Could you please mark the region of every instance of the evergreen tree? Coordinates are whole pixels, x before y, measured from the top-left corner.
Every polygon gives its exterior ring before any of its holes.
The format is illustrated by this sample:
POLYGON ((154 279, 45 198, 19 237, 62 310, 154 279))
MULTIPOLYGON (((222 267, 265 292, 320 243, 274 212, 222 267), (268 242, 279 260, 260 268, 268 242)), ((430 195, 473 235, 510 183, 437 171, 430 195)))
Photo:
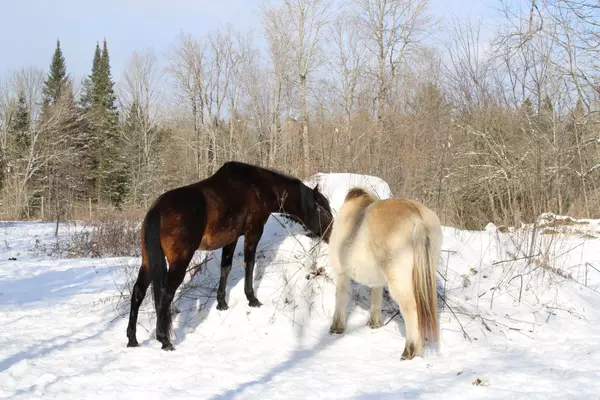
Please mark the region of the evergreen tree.
POLYGON ((18 158, 23 156, 29 147, 30 145, 30 113, 26 103, 25 93, 22 90, 19 94, 16 109, 14 114, 10 121, 9 131, 14 141, 14 149, 18 158))
POLYGON ((128 110, 123 123, 123 129, 125 133, 131 136, 136 134, 140 127, 141 114, 141 110, 138 101, 134 99, 131 104, 128 110))
POLYGON ((114 83, 112 80, 110 69, 110 60, 106 38, 103 43, 100 65, 100 85, 98 95, 100 96, 102 104, 102 116, 100 125, 102 142, 101 168, 102 186, 105 195, 112 204, 119 207, 123 201, 126 194, 127 184, 127 168, 119 133, 118 118, 118 113, 116 105, 116 97, 114 91, 114 83))
POLYGON ((82 121, 82 128, 80 144, 80 150, 82 157, 82 165, 84 172, 84 179, 88 197, 93 196, 99 197, 98 179, 100 144, 97 123, 101 112, 101 108, 98 93, 100 85, 100 75, 101 49, 97 41, 92 64, 92 72, 83 82, 83 89, 79 104, 82 112, 85 118, 82 121))
POLYGON ((93 104, 99 104, 97 93, 98 86, 101 57, 101 52, 99 44, 97 43, 94 55, 91 74, 84 80, 83 85, 83 93, 80 102, 81 107, 85 110, 87 110, 91 108, 93 104))
POLYGON ((47 78, 44 83, 43 93, 44 97, 44 106, 53 105, 60 99, 61 93, 67 79, 65 58, 60 47, 60 42, 57 38, 57 45, 51 62, 50 71, 47 78))
POLYGON ((89 151, 86 157, 91 173, 88 179, 89 184, 95 188, 97 200, 107 200, 117 207, 123 202, 126 193, 127 183, 127 167, 119 130, 119 117, 116 105, 116 97, 114 91, 114 83, 111 76, 110 67, 110 59, 106 40, 104 40, 102 48, 97 44, 92 66, 92 73, 84 83, 84 93, 80 102, 85 111, 90 132, 87 142, 89 151))
POLYGON ((100 70, 99 77, 100 75, 100 92, 98 93, 101 98, 102 103, 106 110, 113 112, 115 116, 117 116, 115 103, 116 99, 114 92, 114 83, 112 80, 110 68, 110 59, 107 46, 106 38, 103 43, 103 46, 99 68, 100 70))

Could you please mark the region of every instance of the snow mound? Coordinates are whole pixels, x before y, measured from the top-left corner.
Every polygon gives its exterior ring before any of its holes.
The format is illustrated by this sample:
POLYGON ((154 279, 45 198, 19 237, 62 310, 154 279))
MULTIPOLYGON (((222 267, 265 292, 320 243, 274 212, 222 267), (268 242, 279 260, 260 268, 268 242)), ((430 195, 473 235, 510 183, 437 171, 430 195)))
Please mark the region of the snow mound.
POLYGON ((542 229, 542 234, 553 234, 560 233, 583 236, 590 238, 600 238, 600 220, 580 218, 574 218, 567 216, 559 215, 550 212, 541 214, 537 221, 538 227, 542 229))
POLYGON ((342 205, 348 190, 354 186, 363 186, 370 189, 382 199, 390 198, 392 195, 389 185, 382 179, 378 177, 368 175, 347 173, 318 173, 309 178, 305 183, 311 187, 313 187, 318 183, 322 191, 329 199, 331 207, 335 214, 342 205))

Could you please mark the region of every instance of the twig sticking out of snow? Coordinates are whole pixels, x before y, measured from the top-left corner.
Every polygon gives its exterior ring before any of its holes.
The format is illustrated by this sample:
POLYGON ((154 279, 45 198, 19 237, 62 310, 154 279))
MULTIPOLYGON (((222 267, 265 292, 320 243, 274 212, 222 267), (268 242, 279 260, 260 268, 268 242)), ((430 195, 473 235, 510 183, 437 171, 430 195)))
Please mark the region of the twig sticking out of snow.
POLYGON ((492 263, 493 266, 498 265, 504 263, 512 262, 520 260, 529 259, 537 257, 541 254, 539 251, 538 253, 534 255, 521 257, 498 261, 492 263))
POLYGON ((469 340, 471 343, 472 341, 470 337, 464 328, 464 327, 458 318, 456 314, 452 308, 449 305, 446 300, 443 296, 439 296, 439 293, 438 295, 442 300, 447 308, 451 311, 462 330, 463 334, 463 336, 469 340))

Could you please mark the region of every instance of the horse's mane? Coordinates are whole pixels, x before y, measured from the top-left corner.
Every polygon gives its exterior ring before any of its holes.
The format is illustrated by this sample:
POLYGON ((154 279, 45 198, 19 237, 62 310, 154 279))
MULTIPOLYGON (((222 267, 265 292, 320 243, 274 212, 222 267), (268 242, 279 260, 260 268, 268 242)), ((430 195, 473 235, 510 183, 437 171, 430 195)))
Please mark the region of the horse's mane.
POLYGON ((317 204, 315 198, 311 194, 312 189, 306 185, 303 181, 296 177, 287 174, 277 170, 237 161, 228 161, 221 166, 220 170, 238 169, 247 171, 250 170, 257 170, 261 172, 270 174, 276 177, 289 181, 289 183, 298 184, 299 190, 301 211, 302 215, 298 217, 305 219, 310 215, 310 210, 313 210, 317 204))
POLYGON ((345 197, 345 201, 356 199, 362 199, 366 202, 373 202, 379 198, 376 195, 368 189, 361 186, 354 186, 348 191, 345 197))

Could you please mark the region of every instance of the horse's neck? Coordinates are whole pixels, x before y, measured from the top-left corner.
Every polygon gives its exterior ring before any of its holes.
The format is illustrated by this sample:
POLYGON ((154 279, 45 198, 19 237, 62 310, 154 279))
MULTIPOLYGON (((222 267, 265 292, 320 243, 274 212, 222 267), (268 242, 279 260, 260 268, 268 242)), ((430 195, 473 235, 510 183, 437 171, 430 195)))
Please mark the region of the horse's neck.
POLYGON ((296 183, 292 182, 288 184, 281 185, 277 193, 279 201, 278 206, 282 208, 284 213, 303 219, 304 217, 304 212, 302 191, 302 187, 296 183))

